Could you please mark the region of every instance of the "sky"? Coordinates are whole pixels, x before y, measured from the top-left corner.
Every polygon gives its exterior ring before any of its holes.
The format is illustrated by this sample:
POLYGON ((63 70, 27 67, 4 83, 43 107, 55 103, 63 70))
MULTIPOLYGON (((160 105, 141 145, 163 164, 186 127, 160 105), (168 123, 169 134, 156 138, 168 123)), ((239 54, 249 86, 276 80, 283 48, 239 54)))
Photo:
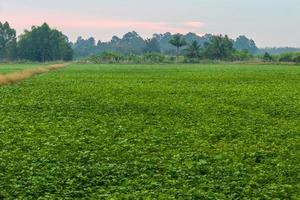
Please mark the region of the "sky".
POLYGON ((240 35, 245 35, 255 40, 259 47, 277 47, 281 46, 300 47, 300 0, 0 0, 0 22, 8 21, 12 27, 16 29, 19 35, 25 29, 30 29, 32 25, 40 25, 45 21, 52 27, 59 29, 73 41, 79 36, 86 38, 92 36, 97 40, 106 41, 110 40, 113 35, 122 36, 127 32, 135 30, 144 38, 151 37, 153 33, 162 33, 166 32, 177 33, 185 33, 192 32, 202 35, 206 33, 219 34, 228 34, 232 39, 240 35))

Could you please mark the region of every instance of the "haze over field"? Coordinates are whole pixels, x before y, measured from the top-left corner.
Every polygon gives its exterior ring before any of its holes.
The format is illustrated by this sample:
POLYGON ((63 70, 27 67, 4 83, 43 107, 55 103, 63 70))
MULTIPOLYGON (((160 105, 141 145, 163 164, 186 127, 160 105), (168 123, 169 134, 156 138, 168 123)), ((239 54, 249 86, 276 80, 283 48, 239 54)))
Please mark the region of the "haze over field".
POLYGON ((90 0, 82 1, 66 0, 62 1, 56 0, 45 0, 41 1, 33 0, 16 0, 12 1, 0 0, 0 17, 1 21, 9 21, 12 26, 16 28, 19 34, 25 29, 29 29, 33 25, 39 25, 46 21, 51 25, 63 31, 73 41, 80 35, 85 37, 92 36, 103 41, 110 40, 113 34, 120 36, 129 31, 135 30, 144 37, 148 37, 155 33, 162 33, 166 32, 181 33, 194 32, 201 35, 207 33, 220 34, 227 34, 233 38, 239 35, 246 35, 255 40, 258 46, 289 46, 300 47, 300 28, 295 25, 300 23, 300 3, 296 0, 266 0, 262 1, 258 0, 189 0, 185 1, 179 0, 154 0, 150 1, 142 0, 112 0, 108 1, 100 0, 90 0))

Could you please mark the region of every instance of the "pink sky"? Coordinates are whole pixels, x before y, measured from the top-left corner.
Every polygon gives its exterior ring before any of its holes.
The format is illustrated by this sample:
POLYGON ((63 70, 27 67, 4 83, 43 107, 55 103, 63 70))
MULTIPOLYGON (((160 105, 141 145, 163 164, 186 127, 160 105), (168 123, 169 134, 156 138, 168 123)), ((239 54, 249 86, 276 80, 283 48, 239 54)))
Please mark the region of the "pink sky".
POLYGON ((249 0, 245 1, 239 0, 134 0, 27 0, 0 0, 0 22, 9 21, 11 26, 17 29, 18 34, 22 33, 24 29, 30 29, 32 25, 39 25, 46 21, 52 27, 59 29, 73 41, 79 36, 88 37, 93 36, 97 40, 105 41, 110 40, 113 35, 121 36, 130 31, 134 30, 144 37, 149 37, 154 33, 162 33, 166 32, 179 33, 193 32, 200 35, 207 33, 216 34, 226 34, 233 38, 243 35, 255 40, 258 46, 296 46, 300 47, 300 28, 296 25, 300 23, 300 5, 299 0, 249 0))
POLYGON ((7 21, 17 30, 18 34, 22 33, 24 29, 29 29, 33 25, 40 25, 44 22, 47 22, 49 25, 62 31, 73 41, 79 36, 88 37, 93 36, 104 41, 110 40, 113 35, 121 36, 127 32, 135 30, 139 33, 144 37, 150 37, 154 33, 163 33, 167 32, 176 33, 184 33, 193 32, 201 34, 201 28, 204 27, 204 23, 197 21, 185 21, 173 23, 169 22, 160 22, 136 20, 120 19, 101 19, 76 16, 61 15, 55 15, 51 13, 43 13, 31 12, 31 14, 25 13, 16 13, 12 14, 1 12, 0 17, 2 21, 7 21), (101 35, 101 39, 99 36, 96 35, 101 35))

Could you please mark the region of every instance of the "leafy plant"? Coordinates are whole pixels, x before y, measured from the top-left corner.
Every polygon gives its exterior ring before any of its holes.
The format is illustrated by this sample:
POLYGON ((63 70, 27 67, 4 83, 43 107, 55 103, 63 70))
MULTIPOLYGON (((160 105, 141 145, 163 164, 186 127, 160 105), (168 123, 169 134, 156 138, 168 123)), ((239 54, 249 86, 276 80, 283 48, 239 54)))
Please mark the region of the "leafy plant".
MULTIPOLYGON (((299 93, 300 81, 300 67, 292 65, 266 65, 208 64, 181 65, 167 64, 163 65, 75 64, 66 68, 29 79, 21 83, 0 88, 0 199, 300 199, 299 173, 300 169, 299 145, 300 141, 300 97, 299 93)), ((25 68, 35 67, 40 65, 6 65, 0 65, 0 74, 25 68)))
POLYGON ((179 34, 175 34, 177 35, 174 35, 172 39, 168 42, 172 45, 176 47, 176 55, 178 61, 179 54, 180 52, 180 48, 187 45, 187 43, 184 38, 181 38, 183 37, 179 34))

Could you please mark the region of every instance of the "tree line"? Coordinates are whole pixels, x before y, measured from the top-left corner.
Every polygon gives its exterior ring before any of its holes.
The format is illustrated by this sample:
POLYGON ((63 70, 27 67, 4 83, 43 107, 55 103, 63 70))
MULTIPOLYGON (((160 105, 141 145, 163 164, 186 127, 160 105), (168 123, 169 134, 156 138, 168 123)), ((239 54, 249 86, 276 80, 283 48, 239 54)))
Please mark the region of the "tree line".
POLYGON ((146 39, 145 40, 134 31, 126 33, 123 37, 113 36, 111 40, 107 42, 97 41, 92 37, 86 39, 79 37, 76 42, 72 44, 74 52, 74 58, 77 60, 87 60, 91 57, 93 61, 104 62, 111 60, 111 62, 127 62, 132 63, 149 61, 149 58, 153 58, 155 61, 159 60, 163 60, 166 62, 172 62, 172 60, 180 62, 197 62, 203 60, 216 60, 239 61, 287 62, 297 62, 299 55, 300 49, 294 48, 258 48, 254 40, 250 39, 245 36, 240 36, 235 39, 231 39, 227 36, 219 35, 206 34, 202 36, 192 33, 174 35, 170 33, 158 34, 154 34, 153 37, 146 39), (183 42, 182 46, 177 47, 176 41, 179 37, 183 42), (111 59, 107 59, 110 55, 111 59))
POLYGON ((159 45, 155 38, 150 39, 146 40, 147 43, 142 54, 123 54, 119 52, 115 51, 106 51, 102 52, 97 55, 93 55, 85 59, 82 59, 83 61, 97 63, 163 63, 184 62, 191 63, 195 63, 199 62, 203 60, 212 60, 235 61, 243 61, 251 59, 255 56, 247 49, 239 50, 234 47, 234 41, 227 36, 219 35, 211 35, 209 39, 202 45, 197 41, 188 42, 183 36, 179 34, 174 34, 167 43, 175 49, 174 54, 162 54, 160 50, 159 45))
MULTIPOLYGON (((50 28, 46 22, 40 26, 32 26, 30 30, 25 30, 18 38, 15 30, 10 26, 8 22, 0 23, 0 61, 6 61, 25 60, 43 62, 49 61, 78 59, 87 58, 82 60, 91 60, 94 62, 132 62, 136 63, 145 62, 198 62, 202 60, 244 61, 257 59, 266 62, 300 62, 300 54, 296 52, 290 53, 284 53, 277 55, 270 54, 267 48, 265 52, 256 46, 255 42, 245 36, 240 36, 234 40, 229 38, 228 36, 207 34, 203 36, 199 36, 193 33, 172 35, 171 33, 159 34, 154 34, 152 38, 144 39, 134 31, 127 33, 121 38, 113 36, 111 41, 107 42, 96 41, 93 37, 86 39, 79 37, 75 43, 71 43, 63 33, 55 29, 50 28)), ((284 52, 290 48, 284 49, 271 49, 277 52, 284 52)), ((292 49, 294 52, 298 49, 292 49)))
POLYGON ((62 60, 68 61, 73 59, 73 50, 71 44, 66 36, 61 32, 55 29, 51 29, 47 23, 45 23, 40 26, 32 26, 31 30, 26 30, 17 38, 16 34, 16 30, 10 27, 9 22, 1 23, 0 21, 0 60, 14 61, 15 60, 25 60, 41 62, 51 61, 62 60))
POLYGON ((173 46, 174 52, 173 54, 163 54, 160 49, 159 42, 154 38, 146 40, 146 44, 142 54, 135 53, 125 54, 118 51, 104 51, 81 60, 82 62, 103 63, 172 63, 176 62, 193 63, 198 63, 206 60, 209 61, 213 60, 224 61, 233 61, 278 62, 289 62, 300 63, 300 53, 286 53, 278 55, 271 55, 267 52, 262 55, 253 54, 258 50, 253 40, 249 40, 245 36, 241 36, 235 41, 231 39, 226 35, 210 35, 206 42, 202 44, 195 40, 191 42, 186 40, 184 36, 180 34, 176 34, 172 36, 168 42, 169 45, 173 46))
POLYGON ((231 60, 234 58, 234 54, 237 50, 234 47, 233 39, 232 41, 226 34, 225 36, 219 35, 215 35, 211 37, 209 41, 205 43, 203 48, 199 45, 197 41, 193 41, 190 45, 178 34, 179 35, 175 35, 170 41, 170 45, 171 44, 177 48, 177 57, 179 56, 179 52, 180 48, 181 48, 188 45, 188 47, 184 50, 184 54, 185 54, 187 58, 194 59, 201 59, 222 60, 231 60))
MULTIPOLYGON (((97 41, 92 37, 85 39, 79 36, 77 40, 73 45, 75 59, 78 59, 98 54, 104 52, 116 52, 120 53, 124 55, 129 55, 133 54, 140 55, 151 52, 154 53, 160 53, 164 55, 175 55, 179 53, 177 47, 173 46, 170 42, 174 37, 179 36, 184 39, 187 44, 191 44, 196 41, 200 47, 204 47, 205 43, 209 42, 214 35, 210 34, 206 34, 202 36, 200 36, 194 33, 182 34, 176 34, 174 35, 170 33, 160 34, 154 34, 153 37, 146 39, 145 40, 134 31, 126 33, 122 38, 113 35, 112 40, 107 42, 97 41)), ((239 36, 236 40, 232 40, 233 42, 233 47, 238 50, 248 50, 251 54, 256 54, 259 50, 254 41, 250 39, 245 36, 239 36)))

